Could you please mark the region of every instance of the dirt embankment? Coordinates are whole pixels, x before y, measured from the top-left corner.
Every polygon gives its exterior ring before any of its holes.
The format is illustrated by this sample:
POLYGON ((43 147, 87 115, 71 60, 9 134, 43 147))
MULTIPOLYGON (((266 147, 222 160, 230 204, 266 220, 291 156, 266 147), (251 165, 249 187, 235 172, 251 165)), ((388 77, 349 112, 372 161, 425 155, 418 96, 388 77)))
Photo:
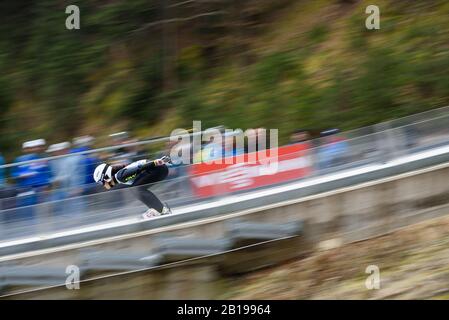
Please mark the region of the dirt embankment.
POLYGON ((381 237, 342 246, 334 249, 323 251, 317 251, 305 259, 291 262, 274 268, 250 274, 236 281, 236 285, 222 298, 235 299, 449 299, 449 217, 443 217, 411 226, 381 237), (376 265, 380 271, 380 289, 371 290, 366 289, 365 282, 370 274, 364 272, 369 265, 376 265))

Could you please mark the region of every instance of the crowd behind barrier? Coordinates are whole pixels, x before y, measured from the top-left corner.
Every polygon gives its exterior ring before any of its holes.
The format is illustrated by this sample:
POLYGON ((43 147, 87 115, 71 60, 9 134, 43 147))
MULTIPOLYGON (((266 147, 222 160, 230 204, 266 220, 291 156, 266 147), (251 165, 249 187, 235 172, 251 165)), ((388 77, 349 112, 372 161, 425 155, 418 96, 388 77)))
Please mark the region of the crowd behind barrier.
MULTIPOLYGON (((228 137, 220 144, 212 140, 203 144, 196 154, 191 153, 192 163, 171 165, 170 173, 166 180, 152 187, 163 200, 176 204, 200 201, 205 199, 291 181, 347 168, 351 168, 375 162, 386 162, 396 157, 449 143, 449 109, 443 108, 419 119, 414 116, 415 122, 404 126, 400 120, 395 120, 398 125, 380 124, 361 132, 369 134, 358 136, 352 132, 341 133, 336 129, 326 130, 319 133, 319 138, 312 139, 312 130, 299 129, 292 134, 290 144, 277 148, 277 174, 269 174, 270 168, 260 162, 253 164, 237 162, 237 157, 249 157, 247 143, 244 148, 238 148, 232 136, 228 137), (211 164, 207 163, 219 159, 232 159, 231 163, 211 164)), ((115 149, 107 155, 92 152, 93 137, 74 138, 73 144, 65 142, 47 146, 43 138, 23 143, 23 155, 14 160, 17 165, 6 167, 0 165, 0 239, 9 238, 11 234, 24 234, 36 232, 50 232, 86 221, 90 222, 124 217, 137 210, 143 210, 140 203, 123 187, 107 193, 93 181, 92 174, 98 164, 105 161, 116 164, 128 163, 145 158, 153 159, 169 154, 174 144, 168 141, 163 150, 150 154, 140 145, 132 145, 127 134, 123 133, 112 136, 115 149)), ((270 155, 271 149, 257 151, 270 155)), ((5 162, 0 155, 0 164, 5 162)))

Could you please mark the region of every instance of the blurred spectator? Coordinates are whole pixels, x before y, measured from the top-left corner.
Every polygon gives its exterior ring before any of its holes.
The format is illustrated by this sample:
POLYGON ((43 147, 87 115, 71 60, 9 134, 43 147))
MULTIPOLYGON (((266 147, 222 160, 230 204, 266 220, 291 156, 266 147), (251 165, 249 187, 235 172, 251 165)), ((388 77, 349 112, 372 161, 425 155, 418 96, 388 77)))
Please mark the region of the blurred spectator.
POLYGON ((210 141, 205 143, 202 147, 200 151, 198 151, 196 155, 194 157, 194 162, 196 163, 205 162, 209 162, 214 160, 219 159, 223 156, 223 145, 215 142, 215 138, 211 135, 210 141))
POLYGON ((203 156, 203 149, 206 144, 203 141, 201 147, 194 155, 193 153, 193 163, 195 164, 200 163, 204 160, 202 160, 203 156))
MULTIPOLYGON (((82 188, 83 189, 82 194, 86 195, 94 193, 97 189, 93 176, 94 171, 97 165, 100 164, 100 160, 92 153, 80 155, 81 160, 80 171, 80 175, 85 177, 82 188)), ((90 136, 81 136, 73 139, 73 148, 71 151, 71 153, 75 154, 91 150, 91 145, 93 144, 94 138, 90 136)))
POLYGON ((235 134, 227 134, 225 135, 224 148, 224 158, 233 157, 244 153, 245 152, 244 147, 241 147, 237 148, 236 142, 236 138, 235 134))
MULTIPOLYGON (((140 160, 145 158, 146 156, 145 152, 141 151, 139 146, 126 146, 128 147, 123 147, 115 150, 111 158, 112 163, 116 165, 128 164, 135 161, 140 160)), ((124 145, 134 143, 139 141, 134 139, 129 136, 128 132, 124 132, 114 133, 109 136, 112 140, 113 146, 120 145, 124 145)))
POLYGON ((311 149, 313 148, 312 144, 310 141, 310 135, 308 130, 302 129, 298 129, 294 131, 290 137, 290 140, 289 145, 295 145, 301 147, 302 149, 303 150, 296 154, 302 157, 309 157, 311 149))
MULTIPOLYGON (((127 152, 127 157, 131 160, 129 161, 133 162, 147 158, 148 156, 147 152, 146 152, 142 150, 140 145, 134 145, 124 148, 127 152)), ((127 144, 136 143, 140 141, 137 139, 130 139, 125 142, 127 144)))
POLYGON ((266 129, 262 128, 256 128, 258 129, 254 129, 248 130, 246 132, 247 138, 247 142, 245 148, 245 153, 251 152, 262 151, 266 149, 267 145, 267 138, 266 129))
POLYGON ((109 135, 114 145, 121 144, 129 138, 129 136, 128 132, 124 131, 122 132, 114 133, 109 135))
MULTIPOLYGON (((126 159, 127 157, 127 152, 126 148, 120 148, 113 150, 112 153, 109 158, 113 165, 121 165, 130 163, 131 161, 130 159, 126 159)), ((125 144, 126 140, 130 137, 126 131, 125 132, 121 132, 110 134, 109 137, 111 138, 111 142, 113 146, 121 145, 125 144)))
MULTIPOLYGON (((33 162, 13 167, 12 176, 16 181, 19 187, 26 189, 30 187, 35 188, 47 188, 50 184, 50 176, 51 174, 48 165, 46 161, 33 161, 33 162)), ((42 159, 41 154, 45 147, 45 139, 39 139, 23 143, 23 151, 25 154, 16 158, 15 163, 42 159)))
MULTIPOLYGON (((6 185, 0 186, 0 210, 5 210, 15 208, 17 205, 15 197, 17 196, 17 191, 14 186, 8 185, 4 184, 6 185)), ((2 214, 0 214, 0 221, 3 221, 3 219, 7 220, 9 219, 2 214)), ((11 219, 15 218, 12 215, 11 219)))
POLYGON ((251 151, 258 151, 253 148, 257 149, 257 138, 256 131, 252 129, 251 130, 247 130, 246 133, 247 140, 245 144, 245 153, 249 153, 251 151), (253 144, 255 145, 252 145, 253 144))
MULTIPOLYGON (((16 206, 16 203, 15 198, 17 193, 14 187, 6 184, 6 181, 4 173, 5 172, 3 168, 0 168, 0 210, 4 210, 12 208, 16 206)), ((0 153, 0 166, 4 165, 4 158, 3 158, 0 153)), ((2 221, 4 217, 0 214, 0 221, 2 221)))
MULTIPOLYGON (((12 177, 15 181, 18 188, 17 201, 17 206, 30 206, 46 200, 46 195, 45 191, 49 190, 51 175, 50 170, 46 161, 38 161, 43 158, 39 155, 43 152, 46 143, 44 139, 37 139, 39 140, 28 141, 23 144, 23 151, 25 154, 15 159, 15 163, 36 160, 30 163, 23 164, 13 167, 12 172, 12 177)), ((28 218, 32 217, 34 214, 32 208, 24 208, 18 216, 19 219, 28 218)))
POLYGON ((259 128, 257 129, 256 130, 257 142, 258 146, 257 144, 258 151, 261 151, 266 149, 268 145, 267 143, 268 139, 267 130, 264 128, 259 128))
POLYGON ((337 135, 340 131, 337 129, 331 129, 326 131, 321 132, 321 139, 322 143, 318 150, 318 154, 319 168, 322 169, 339 166, 345 163, 348 156, 347 153, 349 150, 349 146, 346 140, 341 137, 337 135))
POLYGON ((289 144, 294 144, 307 142, 310 138, 309 132, 307 130, 303 129, 298 129, 297 131, 296 129, 290 137, 290 141, 289 144))
MULTIPOLYGON (((52 173, 52 178, 51 182, 53 187, 52 196, 53 201, 63 200, 68 198, 82 196, 82 189, 85 179, 83 167, 83 159, 80 155, 72 154, 72 155, 51 160, 50 165, 52 173)), ((81 211, 82 202, 82 198, 78 198, 77 200, 65 201, 64 203, 60 202, 55 203, 54 208, 55 212, 59 214, 70 214, 81 211)), ((67 142, 60 143, 51 145, 47 151, 52 156, 62 156, 69 155, 71 144, 67 142)))

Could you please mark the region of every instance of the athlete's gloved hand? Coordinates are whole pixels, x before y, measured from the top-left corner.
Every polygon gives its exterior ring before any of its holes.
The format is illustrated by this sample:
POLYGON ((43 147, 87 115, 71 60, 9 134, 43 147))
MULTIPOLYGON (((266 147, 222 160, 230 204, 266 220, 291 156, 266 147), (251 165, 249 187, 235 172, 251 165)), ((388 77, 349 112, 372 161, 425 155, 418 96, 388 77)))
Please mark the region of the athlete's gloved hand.
POLYGON ((172 162, 171 158, 169 157, 171 156, 164 156, 160 159, 165 162, 163 163, 166 164, 171 164, 172 162))
POLYGON ((154 160, 154 164, 157 166, 161 166, 166 164, 170 164, 171 162, 171 160, 169 156, 165 156, 159 159, 154 160))

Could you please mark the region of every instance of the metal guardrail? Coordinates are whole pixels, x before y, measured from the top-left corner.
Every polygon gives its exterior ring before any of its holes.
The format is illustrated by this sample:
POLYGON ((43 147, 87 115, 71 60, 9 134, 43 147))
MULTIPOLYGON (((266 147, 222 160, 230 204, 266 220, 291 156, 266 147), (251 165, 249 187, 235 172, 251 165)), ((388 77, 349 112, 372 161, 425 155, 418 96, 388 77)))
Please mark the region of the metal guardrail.
MULTIPOLYGON (((189 188, 191 176, 185 175, 153 185, 152 189, 165 201, 172 205, 175 213, 180 211, 187 214, 177 214, 152 221, 140 222, 137 217, 146 209, 132 196, 133 188, 127 188, 85 196, 0 211, 0 255, 18 251, 29 250, 91 239, 104 237, 147 229, 233 211, 248 209, 268 204, 309 195, 357 183, 421 168, 449 160, 447 153, 429 155, 423 158, 412 160, 415 155, 449 145, 449 115, 440 110, 437 117, 412 124, 352 139, 346 141, 347 146, 342 159, 330 165, 323 160, 334 155, 323 152, 325 146, 312 149, 308 152, 314 166, 312 172, 300 181, 308 182, 308 187, 300 187, 279 194, 274 193, 265 197, 240 197, 238 202, 220 201, 229 196, 242 195, 258 192, 261 188, 232 194, 224 193, 213 198, 204 199, 196 197, 189 188), (314 184, 313 179, 358 168, 369 168, 364 171, 340 178, 314 184), (392 165, 396 159, 409 159, 406 163, 392 165)), ((271 185, 263 189, 270 190, 277 186, 271 185)))
MULTIPOLYGON (((145 145, 157 144, 158 143, 169 142, 171 138, 170 136, 166 137, 157 137, 140 141, 104 147, 88 150, 78 152, 75 154, 81 155, 96 154, 120 149, 145 145)), ((33 160, 11 163, 0 165, 0 169, 4 169, 13 167, 32 163, 37 162, 54 160, 69 157, 74 155, 72 154, 65 154, 67 155, 53 156, 45 157, 37 160, 33 160)), ((199 132, 194 132, 189 134, 188 137, 193 137, 199 135, 203 135, 204 131, 199 132)), ((222 127, 214 127, 210 129, 218 129, 222 127)))
MULTIPOLYGON (((220 255, 229 251, 242 247, 241 242, 246 240, 254 244, 261 243, 265 240, 283 239, 289 237, 300 237, 303 231, 303 226, 301 222, 292 222, 280 224, 271 224, 236 221, 228 224, 228 230, 224 238, 218 239, 190 238, 174 236, 167 236, 158 240, 152 250, 130 253, 124 250, 106 251, 99 252, 91 250, 85 250, 80 252, 79 258, 73 261, 67 261, 67 265, 74 265, 79 266, 80 275, 83 279, 91 275, 102 274, 109 272, 124 272, 148 269, 176 262, 185 262, 186 260, 220 255)), ((0 267, 0 294, 16 287, 39 287, 64 285, 67 276, 65 268, 54 266, 33 266, 9 265, 0 267)))
POLYGON ((194 204, 176 209, 175 214, 159 217, 152 220, 142 221, 135 219, 128 219, 120 220, 120 223, 110 222, 95 226, 91 226, 45 235, 36 236, 0 243, 0 256, 8 255, 37 250, 100 240, 127 238, 140 235, 149 234, 154 230, 167 228, 197 221, 202 221, 229 215, 236 212, 248 213, 266 210, 286 202, 298 201, 302 198, 331 191, 358 184, 397 175, 443 163, 449 162, 449 145, 435 150, 429 150, 423 153, 406 157, 396 163, 376 164, 361 168, 357 168, 301 181, 293 182, 289 184, 240 194, 239 196, 216 200, 198 204, 194 204))
MULTIPOLYGON (((449 162, 449 114, 439 116, 430 120, 423 120, 416 123, 353 139, 347 141, 349 147, 345 155, 349 160, 334 166, 320 168, 320 148, 313 149, 310 154, 316 165, 316 170, 301 180, 232 195, 224 195, 216 198, 200 201, 191 195, 170 200, 181 200, 175 208, 175 214, 148 221, 139 221, 132 218, 141 208, 135 201, 126 200, 131 189, 124 189, 92 196, 88 207, 96 209, 85 211, 84 221, 82 217, 75 218, 64 227, 65 219, 53 221, 54 217, 43 209, 42 214, 47 214, 48 221, 44 222, 44 217, 34 226, 47 231, 29 234, 29 220, 21 221, 26 235, 33 236, 26 242, 17 239, 8 246, 3 246, 0 240, 0 256, 15 253, 116 236, 149 231, 158 228, 211 218, 244 210, 248 211, 265 210, 276 204, 357 184, 413 171, 449 162), (119 215, 114 215, 112 221, 105 222, 111 215, 111 207, 118 211, 119 215), (46 224, 59 227, 55 230, 46 230, 46 224), (98 230, 98 224, 92 222, 98 222, 105 227, 98 230), (97 217, 89 217, 90 214, 98 214, 97 217), (118 204, 123 200, 124 206, 118 204)), ((79 254, 82 277, 107 271, 117 272, 143 270, 163 264, 190 258, 219 254, 224 251, 239 247, 244 243, 256 243, 261 241, 299 235, 303 227, 301 222, 284 224, 263 224, 231 219, 227 225, 226 237, 222 239, 201 239, 178 237, 161 238, 153 244, 154 250, 139 253, 98 251, 84 251, 79 254)), ((9 265, 0 267, 0 289, 7 290, 12 287, 37 287, 63 284, 67 275, 61 272, 62 268, 34 266, 28 267, 9 265)), ((180 177, 182 186, 190 177, 180 177)), ((163 187, 166 183, 160 183, 156 188, 163 187)), ((60 204, 68 204, 61 200, 60 204)))
MULTIPOLYGON (((81 275, 82 279, 92 274, 109 276, 117 273, 149 270, 166 264, 187 261, 192 258, 218 255, 214 263, 222 263, 224 267, 232 267, 227 272, 241 272, 237 263, 225 255, 221 258, 220 254, 247 245, 261 243, 266 240, 288 239, 300 236, 303 229, 302 221, 283 223, 263 223, 238 220, 229 220, 226 226, 225 237, 220 239, 211 239, 170 236, 157 239, 152 243, 153 251, 131 253, 123 250, 105 251, 82 250, 75 261, 64 261, 68 264, 72 263, 80 266, 81 275)), ((0 268, 0 290, 7 294, 15 294, 9 289, 26 288, 34 288, 54 286, 63 286, 66 275, 63 267, 58 268, 53 265, 24 267, 20 265, 14 266, 11 262, 0 268)), ((397 164, 383 164, 383 170, 394 169, 393 171, 386 171, 389 175, 425 167, 430 165, 449 161, 449 146, 439 148, 439 152, 431 148, 424 153, 409 155, 407 160, 403 159, 397 164)), ((148 221, 144 230, 154 229, 156 222, 166 225, 176 224, 181 221, 174 221, 173 217, 184 221, 197 220, 193 217, 189 219, 188 215, 179 214, 179 215, 163 217, 153 221, 148 221)), ((277 195, 289 196, 285 194, 293 192, 297 194, 305 189, 286 186, 279 186, 277 195)), ((273 204, 273 198, 267 199, 266 193, 261 199, 273 204)), ((253 267, 253 258, 244 253, 244 258, 251 260, 251 267, 253 267)), ((237 208, 241 209, 242 202, 229 203, 231 206, 238 204, 237 208)), ((328 183, 342 183, 337 179, 328 183)), ((351 176, 360 182, 364 182, 356 176, 351 176)), ((210 212, 202 217, 212 217, 210 212)), ((372 176, 367 175, 367 181, 370 181, 372 176)), ((260 207, 253 210, 268 210, 260 207)), ((228 206, 226 213, 232 212, 228 206)), ((333 191, 332 184, 328 188, 333 191)), ((216 216, 221 212, 214 212, 216 216)), ((372 174, 375 170, 366 173, 372 174)))

